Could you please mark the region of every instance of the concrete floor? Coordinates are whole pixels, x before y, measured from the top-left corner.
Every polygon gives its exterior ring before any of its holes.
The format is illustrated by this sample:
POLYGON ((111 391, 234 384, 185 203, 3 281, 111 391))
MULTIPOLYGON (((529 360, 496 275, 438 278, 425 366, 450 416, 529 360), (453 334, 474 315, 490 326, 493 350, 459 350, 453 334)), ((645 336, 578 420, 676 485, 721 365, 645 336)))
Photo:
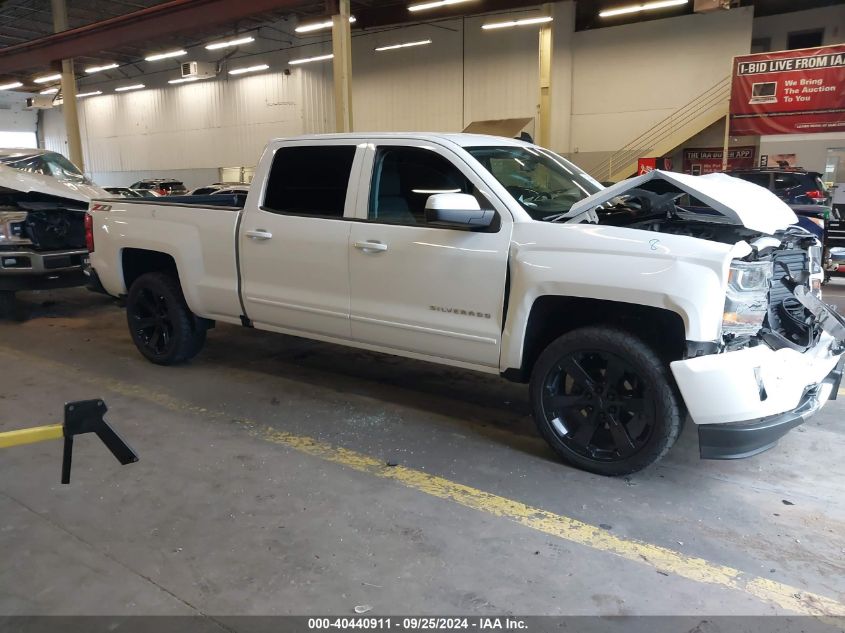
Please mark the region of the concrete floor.
MULTIPOLYGON (((819 611, 845 614, 844 399, 833 403, 771 451, 751 459, 731 462, 700 461, 691 423, 665 462, 630 478, 605 479, 560 464, 533 431, 525 387, 462 371, 227 326, 212 331, 205 351, 189 366, 162 369, 143 360, 129 341, 122 310, 108 299, 79 290, 22 294, 28 321, 0 323, 0 431, 58 421, 63 402, 102 396, 110 407, 109 419, 140 453, 141 462, 121 468, 92 436, 77 439, 72 485, 59 486, 59 441, 3 450, 0 466, 0 614, 352 614, 355 605, 372 605, 371 614, 771 614, 819 611), (359 455, 401 465, 408 476, 385 475, 359 455), (333 452, 306 438, 355 452, 333 452)), ((845 304, 845 284, 837 280, 827 294, 845 304)))

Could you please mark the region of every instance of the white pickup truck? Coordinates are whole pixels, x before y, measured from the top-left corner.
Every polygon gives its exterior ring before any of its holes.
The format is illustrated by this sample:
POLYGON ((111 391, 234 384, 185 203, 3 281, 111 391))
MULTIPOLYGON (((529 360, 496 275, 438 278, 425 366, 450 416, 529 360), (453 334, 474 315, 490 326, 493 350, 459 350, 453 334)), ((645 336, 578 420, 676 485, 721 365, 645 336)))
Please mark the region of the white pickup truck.
POLYGON ((842 318, 820 300, 820 248, 813 237, 795 226, 793 212, 764 188, 720 174, 698 177, 656 171, 604 188, 572 163, 536 145, 499 137, 453 134, 355 134, 302 137, 272 141, 264 151, 246 199, 174 198, 169 201, 98 200, 89 207, 88 237, 92 276, 108 294, 126 298, 129 331, 140 353, 156 364, 184 363, 201 351, 209 326, 220 321, 502 375, 509 380, 529 382, 534 415, 541 434, 564 460, 592 472, 611 475, 634 472, 660 459, 675 442, 687 417, 697 426, 702 458, 736 458, 761 452, 836 396, 842 372, 845 331, 842 318))

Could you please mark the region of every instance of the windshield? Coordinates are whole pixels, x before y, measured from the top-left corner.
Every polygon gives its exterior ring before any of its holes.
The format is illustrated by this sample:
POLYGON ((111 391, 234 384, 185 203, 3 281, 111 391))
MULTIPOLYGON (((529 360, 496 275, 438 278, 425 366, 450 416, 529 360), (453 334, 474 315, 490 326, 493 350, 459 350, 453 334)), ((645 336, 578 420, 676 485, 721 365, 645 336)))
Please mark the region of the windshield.
POLYGON ((88 183, 83 174, 68 160, 60 154, 51 152, 40 154, 10 155, 0 157, 0 162, 10 167, 26 172, 54 177, 59 180, 88 183))
POLYGON ((539 148, 515 146, 466 147, 469 153, 477 160, 499 181, 534 220, 550 220, 568 212, 574 203, 599 191, 603 188, 590 176, 559 156, 539 148))

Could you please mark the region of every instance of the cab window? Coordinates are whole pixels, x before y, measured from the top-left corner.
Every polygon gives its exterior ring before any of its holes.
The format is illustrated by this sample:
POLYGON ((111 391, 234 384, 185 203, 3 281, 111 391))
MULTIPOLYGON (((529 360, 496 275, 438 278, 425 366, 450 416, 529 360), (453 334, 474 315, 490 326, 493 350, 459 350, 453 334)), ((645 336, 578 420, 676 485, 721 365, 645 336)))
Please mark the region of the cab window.
POLYGON ((483 208, 490 208, 489 202, 483 201, 473 185, 451 161, 430 150, 412 147, 381 147, 376 156, 368 210, 368 220, 384 223, 410 225, 425 225, 425 204, 431 195, 442 193, 466 193, 476 195, 483 208))
POLYGON ((318 144, 317 146, 283 147, 275 153, 269 176, 263 209, 275 213, 331 218, 342 218, 352 166, 356 149, 354 145, 331 146, 318 144))

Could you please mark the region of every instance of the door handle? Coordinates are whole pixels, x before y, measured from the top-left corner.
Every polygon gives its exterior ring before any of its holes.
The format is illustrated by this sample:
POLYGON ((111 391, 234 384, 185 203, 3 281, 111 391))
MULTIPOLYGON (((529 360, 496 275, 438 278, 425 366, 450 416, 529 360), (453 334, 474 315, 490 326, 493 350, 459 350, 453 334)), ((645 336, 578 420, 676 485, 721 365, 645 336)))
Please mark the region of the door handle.
POLYGON ((254 230, 249 230, 245 231, 245 235, 250 238, 257 240, 268 240, 272 238, 272 233, 268 231, 261 229, 256 229, 254 230))
POLYGON ((365 252, 383 252, 388 250, 388 245, 381 242, 375 241, 358 241, 353 243, 354 247, 365 252))

